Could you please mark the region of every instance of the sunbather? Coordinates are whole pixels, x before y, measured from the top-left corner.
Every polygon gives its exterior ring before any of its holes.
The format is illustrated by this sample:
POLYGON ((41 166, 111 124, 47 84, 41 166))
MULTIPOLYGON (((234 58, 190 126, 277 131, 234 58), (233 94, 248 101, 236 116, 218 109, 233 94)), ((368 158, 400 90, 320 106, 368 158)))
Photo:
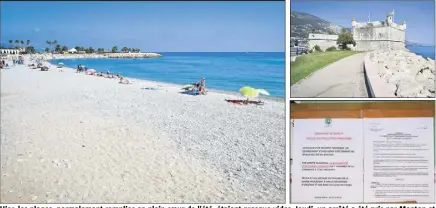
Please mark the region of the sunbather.
POLYGON ((130 84, 129 80, 121 76, 120 79, 119 83, 124 84, 130 84))
POLYGON ((200 89, 199 87, 200 94, 206 95, 204 94, 206 94, 205 89, 205 78, 203 77, 200 84, 200 89))

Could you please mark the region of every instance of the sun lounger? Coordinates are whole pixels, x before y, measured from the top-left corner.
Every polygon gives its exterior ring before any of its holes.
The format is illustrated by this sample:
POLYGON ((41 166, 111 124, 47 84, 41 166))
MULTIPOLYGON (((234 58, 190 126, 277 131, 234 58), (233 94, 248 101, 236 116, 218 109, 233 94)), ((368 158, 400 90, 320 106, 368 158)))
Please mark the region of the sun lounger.
POLYGON ((237 104, 251 104, 260 105, 264 105, 264 102, 260 101, 248 101, 248 103, 247 102, 247 100, 230 100, 226 99, 225 101, 229 102, 230 103, 237 104))

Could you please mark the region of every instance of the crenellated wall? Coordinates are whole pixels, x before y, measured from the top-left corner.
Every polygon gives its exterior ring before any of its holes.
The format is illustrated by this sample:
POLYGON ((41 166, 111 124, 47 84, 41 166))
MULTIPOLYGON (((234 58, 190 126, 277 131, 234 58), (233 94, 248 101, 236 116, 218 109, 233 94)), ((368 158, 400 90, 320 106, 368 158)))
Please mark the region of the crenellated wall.
MULTIPOLYGON (((351 32, 356 43, 356 45, 352 50, 364 51, 379 50, 390 50, 405 49, 405 37, 406 23, 400 24, 393 22, 392 18, 392 14, 388 14, 386 21, 365 22, 365 23, 356 22, 353 18, 352 23, 352 30, 351 32)), ((336 35, 314 34, 310 33, 308 38, 309 42, 309 47, 312 48, 316 45, 319 45, 321 49, 325 50, 327 48, 332 46, 339 47, 336 43, 338 36, 336 35)))

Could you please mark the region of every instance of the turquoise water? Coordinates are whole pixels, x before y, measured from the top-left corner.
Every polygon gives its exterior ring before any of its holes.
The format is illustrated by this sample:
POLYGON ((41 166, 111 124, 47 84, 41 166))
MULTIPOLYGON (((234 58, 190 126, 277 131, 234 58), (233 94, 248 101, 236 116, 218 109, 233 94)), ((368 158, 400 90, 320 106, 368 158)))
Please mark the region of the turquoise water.
POLYGON ((408 49, 416 54, 420 55, 426 58, 430 58, 434 60, 435 60, 435 50, 434 46, 407 46, 408 49))
POLYGON ((285 98, 285 53, 252 53, 160 53, 165 57, 154 59, 76 59, 52 60, 51 63, 56 64, 62 62, 68 67, 77 68, 78 63, 85 65, 90 69, 94 69, 100 72, 104 72, 108 69, 113 73, 119 73, 123 76, 128 77, 183 85, 192 83, 200 80, 205 76, 207 88, 219 90, 238 92, 240 88, 247 85, 256 88, 262 88, 266 90, 274 97, 285 98))

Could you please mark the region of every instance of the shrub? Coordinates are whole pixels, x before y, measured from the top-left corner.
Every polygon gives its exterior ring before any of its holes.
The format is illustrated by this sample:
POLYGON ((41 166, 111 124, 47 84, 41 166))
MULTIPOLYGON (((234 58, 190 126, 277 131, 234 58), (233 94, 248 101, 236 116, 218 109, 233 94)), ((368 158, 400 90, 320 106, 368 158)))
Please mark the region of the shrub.
POLYGON ((313 53, 313 49, 312 48, 309 52, 309 53, 313 53))
POLYGON ((332 46, 328 48, 327 47, 326 51, 335 51, 338 49, 334 46, 332 46))
POLYGON ((316 52, 322 52, 322 51, 318 45, 315 45, 314 48, 316 52))

